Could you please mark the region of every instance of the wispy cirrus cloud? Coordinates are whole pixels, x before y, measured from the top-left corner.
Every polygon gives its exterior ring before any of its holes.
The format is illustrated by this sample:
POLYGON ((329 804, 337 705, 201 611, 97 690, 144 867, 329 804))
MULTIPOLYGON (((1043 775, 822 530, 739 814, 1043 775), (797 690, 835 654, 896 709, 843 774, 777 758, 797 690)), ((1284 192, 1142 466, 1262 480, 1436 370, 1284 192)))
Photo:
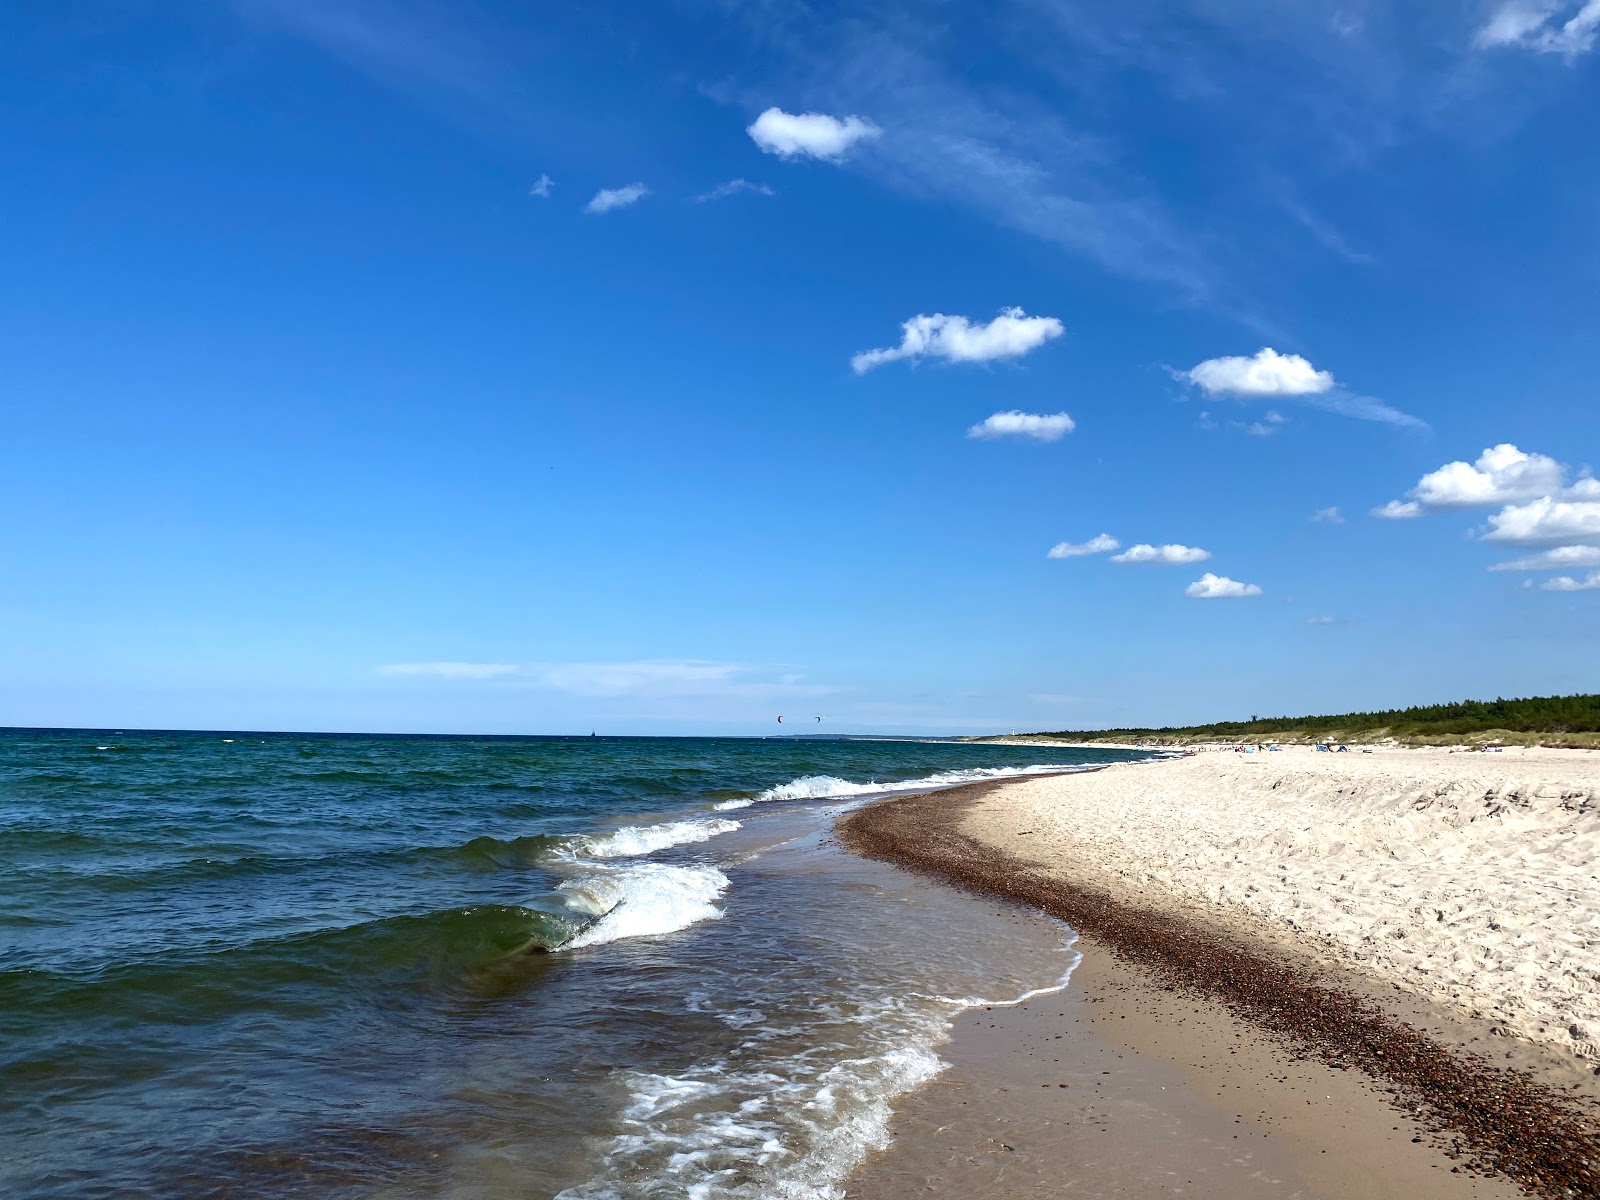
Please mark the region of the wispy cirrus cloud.
POLYGON ((632 205, 650 194, 650 189, 642 183, 636 183, 620 187, 598 190, 586 205, 584 211, 591 214, 601 214, 632 205))
POLYGON ((687 659, 649 659, 617 662, 536 663, 528 668, 529 676, 540 685, 572 694, 599 698, 638 697, 657 699, 697 697, 743 698, 748 700, 807 699, 833 694, 840 689, 811 682, 800 673, 772 674, 752 665, 726 661, 687 659))
POLYGON ((742 194, 749 194, 769 197, 776 194, 773 188, 764 184, 755 183, 743 178, 736 178, 717 185, 708 191, 692 198, 699 203, 714 201, 742 194))
POLYGON ((1600 545, 1567 545, 1555 547, 1527 557, 1495 563, 1489 567, 1489 571, 1526 571, 1531 572, 1551 570, 1593 567, 1600 568, 1600 545))
POLYGON ((1476 34, 1474 43, 1481 48, 1518 47, 1561 56, 1569 61, 1592 50, 1600 36, 1600 0, 1587 0, 1577 5, 1564 0, 1510 0, 1498 8, 1476 34))
POLYGON ((447 661, 437 661, 383 665, 377 668, 379 674, 392 677, 415 677, 454 680, 485 680, 518 674, 520 669, 515 664, 447 661))
POLYGON ((377 667, 378 674, 389 677, 474 681, 512 679, 525 687, 558 691, 586 697, 663 699, 703 697, 756 700, 788 698, 802 700, 837 693, 838 688, 811 682, 803 673, 781 672, 751 664, 714 660, 665 658, 622 661, 494 663, 443 661, 393 664, 377 667))

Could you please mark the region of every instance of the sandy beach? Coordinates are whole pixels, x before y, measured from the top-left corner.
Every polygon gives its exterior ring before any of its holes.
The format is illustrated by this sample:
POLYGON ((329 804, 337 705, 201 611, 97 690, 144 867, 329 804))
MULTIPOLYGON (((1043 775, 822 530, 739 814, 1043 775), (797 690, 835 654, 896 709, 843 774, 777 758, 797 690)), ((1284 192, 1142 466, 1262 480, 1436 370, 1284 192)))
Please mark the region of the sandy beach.
MULTIPOLYGON (((898 1117, 896 1149, 875 1159, 854 1180, 850 1195, 953 1194, 940 1182, 960 1175, 977 1181, 983 1156, 958 1152, 975 1131, 957 1098, 987 1091, 984 1114, 1003 1114, 1002 1096, 1052 1081, 1024 1081, 1042 1046, 1122 1055, 1111 1076, 1126 1083, 1120 1109, 1101 1106, 1105 1138, 1151 1120, 1182 1132, 1160 1144, 1190 1146, 1180 1158, 1192 1195, 1600 1195, 1595 1029, 1600 1028, 1600 757, 1580 751, 1510 749, 1498 754, 1383 748, 1375 751, 1216 753, 884 802, 841 824, 842 841, 861 851, 1054 912, 1082 932, 1085 958, 1066 996, 960 1025, 946 1055, 953 1067, 898 1117), (1242 1158, 1231 1134, 1217 1150, 1216 1120, 1259 1139, 1242 1158), (1219 1084, 1218 1047, 1224 1046, 1232 1083, 1219 1084)), ((1082 1172, 1085 1146, 1082 1097, 1062 1080, 1014 1120, 1003 1165, 1013 1180, 1036 1176, 1043 1195, 1063 1170, 1082 1172), (1049 1137, 1038 1133, 1045 1108, 1059 1126, 1049 1137)), ((1074 1189, 1084 1194, 1137 1195, 1165 1189, 1161 1179, 1131 1175, 1114 1155, 1074 1189)))

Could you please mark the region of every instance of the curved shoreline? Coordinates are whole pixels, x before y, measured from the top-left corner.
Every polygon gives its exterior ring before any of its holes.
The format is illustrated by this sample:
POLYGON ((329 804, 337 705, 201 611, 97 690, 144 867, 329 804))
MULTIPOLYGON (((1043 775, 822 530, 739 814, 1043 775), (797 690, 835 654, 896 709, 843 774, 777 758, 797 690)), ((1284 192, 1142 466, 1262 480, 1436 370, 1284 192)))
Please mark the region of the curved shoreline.
POLYGON ((1600 1197, 1600 1127, 1581 1103, 1521 1071, 1494 1066, 1480 1056, 1451 1048, 1390 1014, 1359 992, 1319 980, 1273 946, 1153 907, 1127 902, 1106 891, 1047 874, 1034 865, 968 835, 961 826, 971 807, 1005 783, 981 783, 877 802, 844 816, 835 828, 841 844, 858 853, 937 877, 957 887, 1039 909, 1064 921, 1116 957, 1150 972, 1164 988, 1219 1005, 1275 1039, 1295 1056, 1314 1059, 1339 1070, 1358 1070, 1388 1096, 1389 1102, 1427 1127, 1459 1169, 1503 1176, 1532 1193, 1552 1197, 1600 1197))

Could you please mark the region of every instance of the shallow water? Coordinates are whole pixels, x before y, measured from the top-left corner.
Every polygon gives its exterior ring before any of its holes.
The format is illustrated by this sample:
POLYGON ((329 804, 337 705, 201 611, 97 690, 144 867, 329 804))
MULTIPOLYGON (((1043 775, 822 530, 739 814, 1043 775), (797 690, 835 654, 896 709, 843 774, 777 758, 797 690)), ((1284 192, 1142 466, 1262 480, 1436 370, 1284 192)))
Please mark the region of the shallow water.
POLYGON ((1047 919, 947 891, 841 852, 827 837, 833 814, 883 791, 1130 758, 1129 754, 938 743, 705 739, 475 739, 0 732, 0 1126, 7 1130, 0 1184, 7 1196, 822 1197, 881 1134, 892 1099, 938 1071, 935 1048, 960 1004, 1057 984, 1070 966, 1069 931, 1047 919))

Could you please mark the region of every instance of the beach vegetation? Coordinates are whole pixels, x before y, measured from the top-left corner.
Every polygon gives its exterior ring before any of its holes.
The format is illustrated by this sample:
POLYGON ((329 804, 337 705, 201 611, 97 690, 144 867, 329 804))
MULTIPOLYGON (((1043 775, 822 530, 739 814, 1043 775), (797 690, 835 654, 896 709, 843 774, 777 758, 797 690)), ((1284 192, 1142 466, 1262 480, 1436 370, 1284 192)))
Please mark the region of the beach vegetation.
POLYGON ((1140 742, 1157 741, 1178 742, 1267 740, 1292 742, 1335 741, 1367 742, 1389 740, 1410 744, 1536 744, 1558 746, 1600 746, 1600 693, 1458 701, 1396 709, 1325 715, 1251 717, 1247 720, 1221 721, 1203 725, 1064 731, 1028 735, 1076 741, 1140 742))

